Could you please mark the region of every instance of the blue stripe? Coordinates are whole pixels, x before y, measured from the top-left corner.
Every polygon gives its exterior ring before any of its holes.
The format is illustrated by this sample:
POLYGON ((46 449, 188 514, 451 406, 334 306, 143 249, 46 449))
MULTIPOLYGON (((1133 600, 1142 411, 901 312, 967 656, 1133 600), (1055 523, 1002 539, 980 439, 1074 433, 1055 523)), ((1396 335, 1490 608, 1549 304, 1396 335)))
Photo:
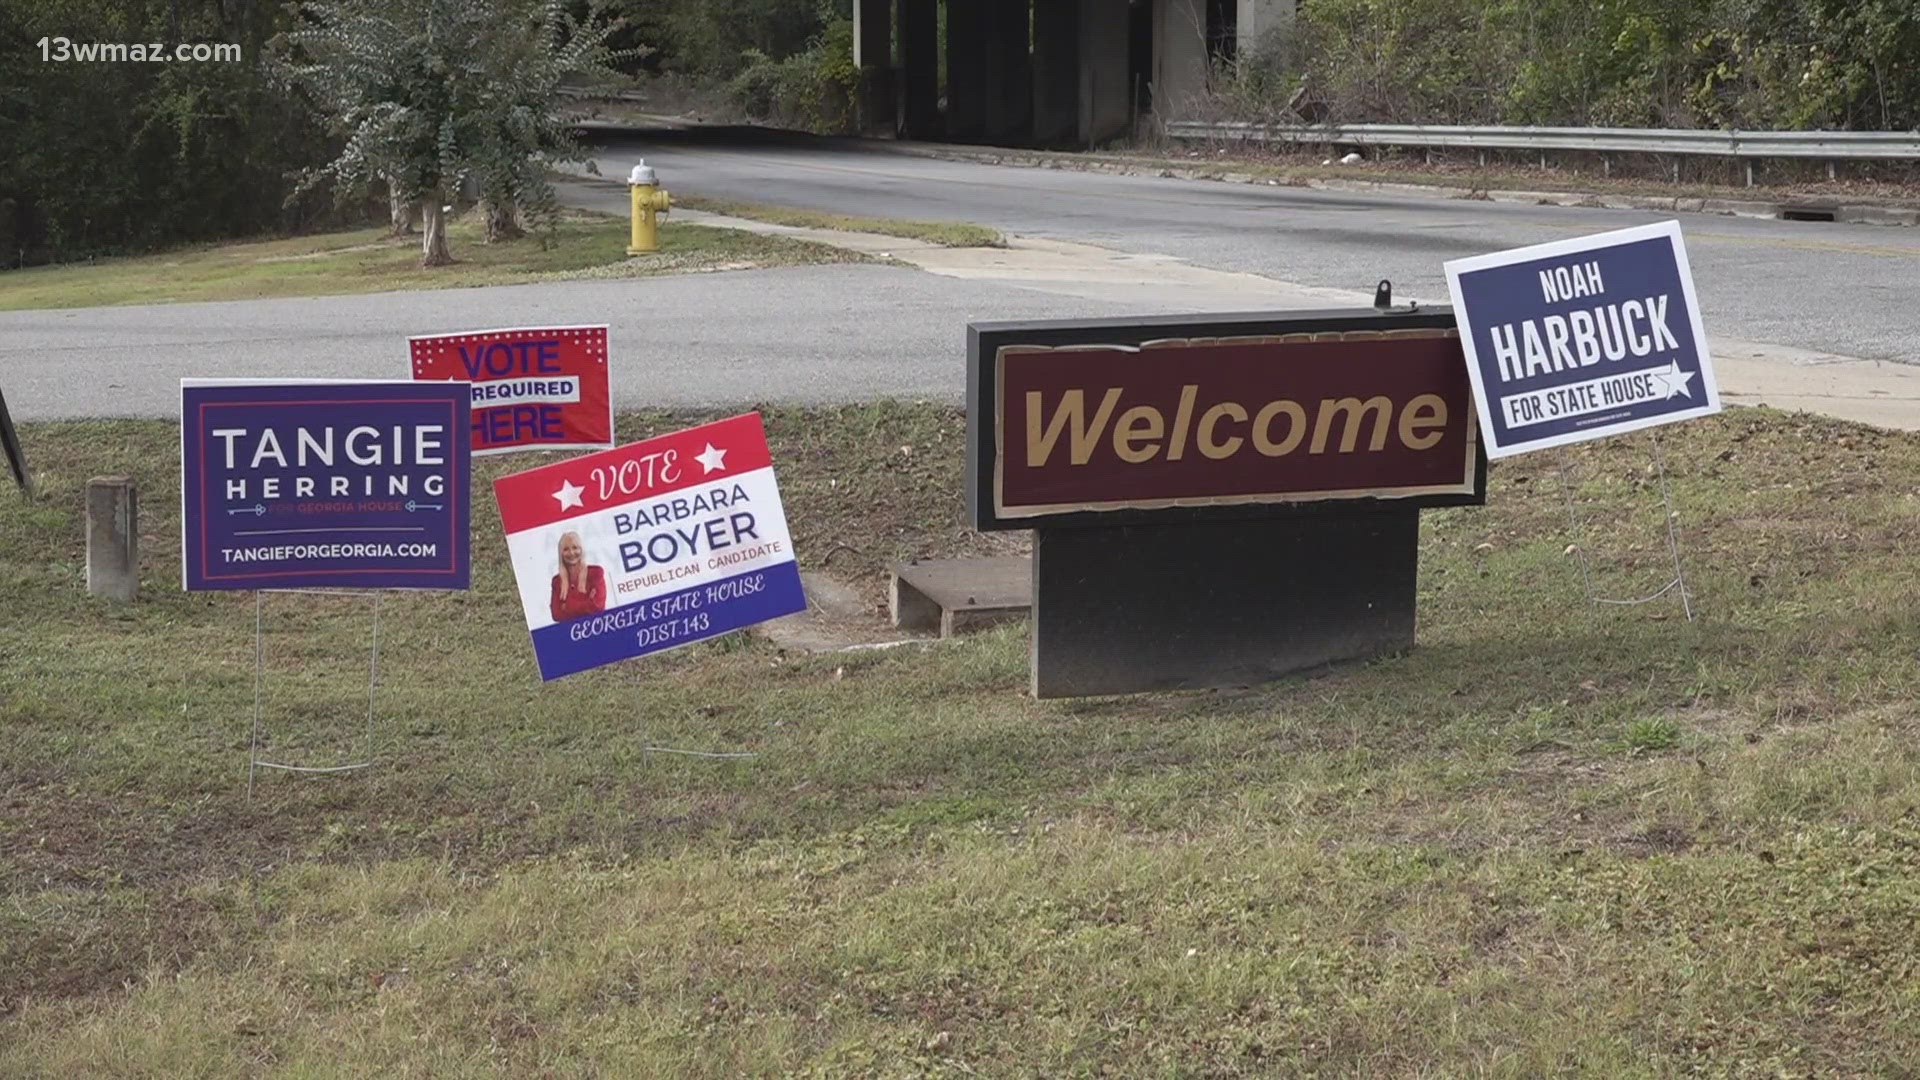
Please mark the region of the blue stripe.
POLYGON ((533 630, 531 636, 543 679, 549 680, 622 660, 675 648, 806 609, 806 601, 795 560, 636 602, 591 615, 533 630))

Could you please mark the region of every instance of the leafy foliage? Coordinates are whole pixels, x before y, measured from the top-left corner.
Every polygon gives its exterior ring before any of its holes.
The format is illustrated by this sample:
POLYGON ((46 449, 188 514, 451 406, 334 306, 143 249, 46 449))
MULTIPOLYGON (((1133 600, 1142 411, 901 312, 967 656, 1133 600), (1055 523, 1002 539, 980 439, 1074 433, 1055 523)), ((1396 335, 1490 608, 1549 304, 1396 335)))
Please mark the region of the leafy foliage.
POLYGON ((860 75, 853 61, 853 29, 849 19, 831 20, 805 51, 777 60, 757 50, 748 50, 746 67, 728 83, 733 107, 746 115, 785 125, 825 132, 845 132, 852 128, 860 75))
POLYGON ((1334 120, 1447 123, 1490 123, 1786 129, 1909 129, 1920 123, 1920 7, 1906 0, 1318 0, 1302 8, 1294 40, 1272 42, 1240 63, 1238 83, 1254 111, 1278 112, 1302 83, 1334 120))
POLYGON ((299 104, 271 87, 259 63, 267 39, 287 25, 291 16, 275 5, 179 0, 165 5, 135 0, 41 0, 0 5, 0 128, 0 268, 117 254, 173 243, 296 230, 329 223, 339 215, 321 199, 286 200, 290 174, 320 161, 330 148, 325 133, 299 104), (241 47, 242 61, 191 63, 44 61, 40 40, 58 37, 75 42, 234 43, 241 47))
POLYGON ((851 20, 851 0, 623 0, 625 14, 632 20, 652 29, 651 42, 659 47, 649 58, 649 67, 656 70, 682 72, 711 79, 730 79, 756 64, 769 61, 777 63, 811 48, 835 19, 851 20))
POLYGON ((345 136, 340 155, 304 177, 303 188, 331 181, 338 191, 354 191, 382 178, 407 200, 421 202, 428 225, 423 241, 426 262, 443 261, 433 249, 437 208, 471 180, 485 199, 517 207, 538 221, 551 222, 559 208, 544 170, 555 161, 582 160, 585 156, 557 116, 557 92, 565 80, 617 80, 607 39, 619 26, 591 10, 583 19, 559 4, 521 0, 312 0, 301 7, 306 24, 286 35, 279 73, 289 84, 303 89, 345 136))

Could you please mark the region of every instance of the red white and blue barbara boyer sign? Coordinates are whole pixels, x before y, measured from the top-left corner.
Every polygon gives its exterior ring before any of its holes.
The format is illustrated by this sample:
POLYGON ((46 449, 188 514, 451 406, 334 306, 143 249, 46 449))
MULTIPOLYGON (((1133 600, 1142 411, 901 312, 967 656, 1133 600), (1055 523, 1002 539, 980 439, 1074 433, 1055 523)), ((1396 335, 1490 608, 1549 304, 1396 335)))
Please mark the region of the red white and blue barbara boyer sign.
POLYGON ((1721 406, 1690 269, 1677 222, 1671 221, 1447 262, 1445 266, 1487 452, 1497 458, 1717 413, 1721 406))
POLYGON ((608 366, 608 328, 604 325, 507 329, 410 337, 411 372, 415 380, 463 380, 472 384, 472 453, 482 455, 522 449, 574 449, 611 447, 614 437, 608 366))
POLYGON ((182 380, 182 478, 183 588, 195 590, 333 587, 465 589, 469 582, 470 501, 467 387, 464 383, 182 380))
POLYGON ((806 604, 760 415, 746 414, 499 478, 494 485, 514 570, 541 674, 546 680, 706 639, 804 609, 806 604))

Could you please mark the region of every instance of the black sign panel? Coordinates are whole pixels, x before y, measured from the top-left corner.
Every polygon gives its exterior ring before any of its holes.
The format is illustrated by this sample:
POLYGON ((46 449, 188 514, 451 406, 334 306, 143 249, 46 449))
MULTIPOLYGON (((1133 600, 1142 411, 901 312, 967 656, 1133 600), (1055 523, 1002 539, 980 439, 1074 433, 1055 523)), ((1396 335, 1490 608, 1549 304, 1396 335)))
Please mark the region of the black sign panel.
POLYGON ((0 447, 3 447, 13 476, 25 494, 31 497, 33 493, 23 451, 4 399, 4 394, 0 392, 0 447))

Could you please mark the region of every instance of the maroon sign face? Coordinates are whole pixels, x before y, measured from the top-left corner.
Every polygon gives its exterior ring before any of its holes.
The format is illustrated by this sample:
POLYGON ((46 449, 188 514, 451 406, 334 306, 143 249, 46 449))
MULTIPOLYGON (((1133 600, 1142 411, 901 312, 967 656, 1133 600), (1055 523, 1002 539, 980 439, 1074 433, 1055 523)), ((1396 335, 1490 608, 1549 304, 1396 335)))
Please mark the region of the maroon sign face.
POLYGON ((995 461, 993 504, 998 518, 1028 518, 1087 511, 1475 494, 1478 446, 1474 412, 1461 346, 1452 330, 1413 329, 1150 341, 1139 347, 1002 345, 994 356, 995 461))

